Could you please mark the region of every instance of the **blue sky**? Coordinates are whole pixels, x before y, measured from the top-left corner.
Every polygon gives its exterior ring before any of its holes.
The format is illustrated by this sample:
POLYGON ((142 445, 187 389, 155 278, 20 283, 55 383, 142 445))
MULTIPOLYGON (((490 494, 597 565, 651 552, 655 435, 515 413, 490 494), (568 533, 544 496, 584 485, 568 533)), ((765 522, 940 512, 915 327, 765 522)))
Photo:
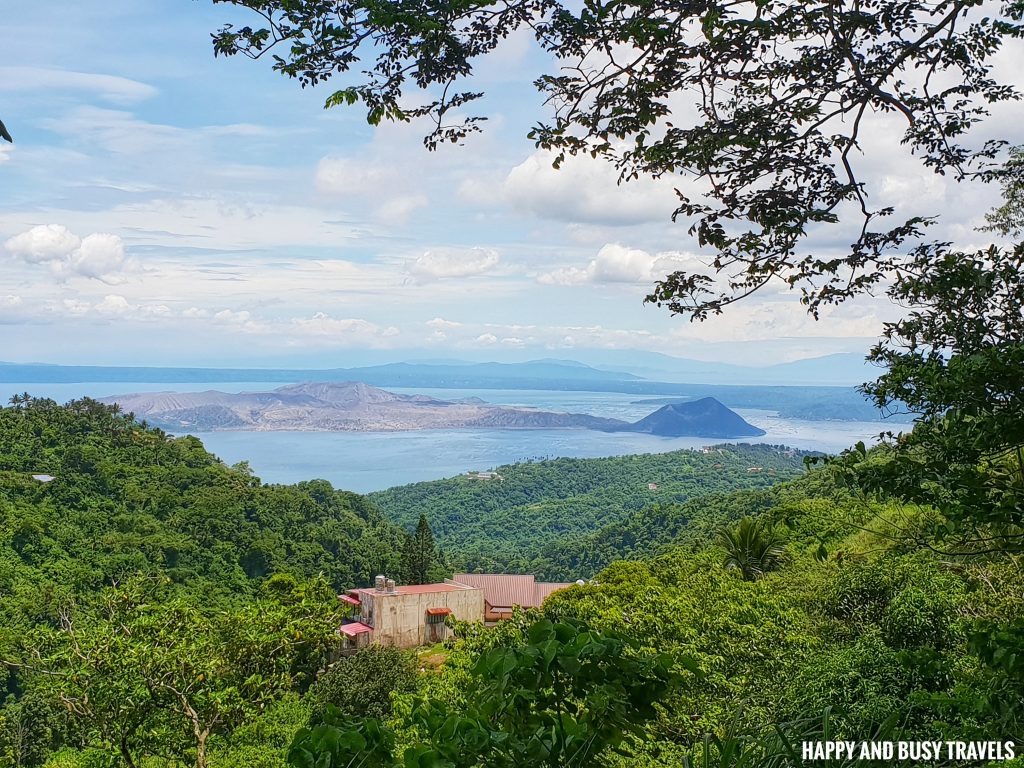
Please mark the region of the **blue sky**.
MULTIPOLYGON (((783 290, 766 293, 711 322, 696 325, 641 303, 652 282, 667 272, 699 264, 684 224, 671 224, 674 180, 617 185, 613 168, 587 158, 556 171, 524 135, 544 113, 530 81, 547 63, 526 37, 512 37, 478 72, 489 123, 463 146, 428 153, 422 146, 423 124, 369 127, 359 109, 322 110, 327 88, 303 90, 259 61, 214 58, 209 35, 225 21, 249 19, 239 10, 196 0, 116 0, 98 5, 52 0, 44 4, 20 4, 5 14, 3 63, 0 67, 0 114, 16 141, 0 148, 0 360, 98 364, 283 365, 333 366, 411 357, 513 360, 546 357, 571 358, 582 350, 639 349, 701 359, 765 364, 842 351, 866 351, 892 309, 882 300, 862 299, 839 308, 815 324, 783 290)), ((994 196, 961 190, 904 158, 881 120, 872 172, 882 196, 909 210, 944 213, 943 234, 968 244, 994 196)))

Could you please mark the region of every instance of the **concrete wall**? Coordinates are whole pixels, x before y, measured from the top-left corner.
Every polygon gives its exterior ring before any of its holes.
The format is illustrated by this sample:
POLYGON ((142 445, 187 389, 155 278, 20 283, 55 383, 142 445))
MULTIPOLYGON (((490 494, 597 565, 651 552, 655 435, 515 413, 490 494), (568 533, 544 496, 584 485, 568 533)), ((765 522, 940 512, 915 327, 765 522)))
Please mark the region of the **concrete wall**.
POLYGON ((484 599, 482 590, 472 588, 447 591, 407 594, 363 592, 361 596, 364 602, 364 616, 366 602, 372 602, 372 641, 380 644, 408 648, 431 644, 444 639, 449 631, 444 625, 427 625, 427 613, 428 608, 449 608, 456 619, 464 621, 484 621, 484 599))

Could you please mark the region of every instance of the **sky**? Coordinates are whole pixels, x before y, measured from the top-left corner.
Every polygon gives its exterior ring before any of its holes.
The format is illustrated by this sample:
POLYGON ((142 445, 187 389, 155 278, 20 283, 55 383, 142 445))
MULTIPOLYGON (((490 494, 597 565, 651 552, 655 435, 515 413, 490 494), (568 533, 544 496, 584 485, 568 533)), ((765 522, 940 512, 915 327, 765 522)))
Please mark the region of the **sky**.
MULTIPOLYGON (((5 11, 0 72, 0 114, 16 144, 0 144, 0 361, 106 365, 341 366, 405 359, 513 360, 563 358, 597 350, 643 350, 690 358, 762 365, 839 352, 866 352, 895 308, 866 296, 810 320, 794 295, 778 289, 753 297, 711 321, 695 324, 642 302, 655 280, 676 269, 694 267, 702 256, 682 223, 671 223, 677 179, 618 184, 614 168, 588 157, 556 169, 525 135, 546 113, 531 81, 550 64, 527 36, 515 35, 478 68, 476 85, 488 94, 479 107, 489 116, 483 133, 433 153, 422 147, 425 124, 369 126, 359 108, 322 109, 330 88, 302 89, 261 61, 214 58, 209 35, 227 21, 255 21, 241 10, 203 0, 111 0, 101 5, 51 0, 5 11)), ((936 235, 969 245, 982 240, 974 229, 996 201, 995 190, 967 189, 925 170, 898 148, 899 129, 878 117, 864 166, 879 199, 904 211, 942 214, 936 235)), ((999 111, 988 129, 1012 137, 1022 124, 1019 104, 999 111)), ((1004 56, 1000 68, 1010 73, 1022 58, 1018 49, 1004 56)), ((837 245, 823 236, 823 251, 837 245)))

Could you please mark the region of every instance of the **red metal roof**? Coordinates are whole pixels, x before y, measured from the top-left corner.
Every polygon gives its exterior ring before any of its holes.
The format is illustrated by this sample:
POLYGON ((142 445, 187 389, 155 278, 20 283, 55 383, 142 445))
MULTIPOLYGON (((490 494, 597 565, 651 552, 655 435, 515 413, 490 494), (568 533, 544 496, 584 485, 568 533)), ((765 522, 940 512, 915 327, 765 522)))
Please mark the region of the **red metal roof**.
POLYGON ((357 598, 350 595, 340 595, 338 600, 357 606, 361 606, 361 601, 357 598))
POLYGON ((534 585, 533 598, 534 606, 540 606, 549 595, 555 591, 574 585, 570 583, 545 583, 539 582, 534 585))
POLYGON ((428 608, 426 612, 428 615, 435 616, 448 615, 452 613, 452 609, 445 607, 443 608, 428 608))
POLYGON ((372 627, 368 626, 365 624, 357 622, 346 624, 344 624, 339 627, 340 632, 350 637, 354 637, 360 634, 372 631, 372 627))
POLYGON ((509 607, 516 605, 527 607, 532 606, 534 579, 533 575, 483 574, 455 574, 453 580, 463 584, 482 589, 486 600, 492 607, 509 607))
POLYGON ((486 601, 494 611, 504 608, 510 608, 517 605, 526 608, 539 606, 551 592, 571 585, 560 583, 537 583, 533 575, 487 574, 460 574, 454 574, 453 580, 462 584, 483 589, 486 601))

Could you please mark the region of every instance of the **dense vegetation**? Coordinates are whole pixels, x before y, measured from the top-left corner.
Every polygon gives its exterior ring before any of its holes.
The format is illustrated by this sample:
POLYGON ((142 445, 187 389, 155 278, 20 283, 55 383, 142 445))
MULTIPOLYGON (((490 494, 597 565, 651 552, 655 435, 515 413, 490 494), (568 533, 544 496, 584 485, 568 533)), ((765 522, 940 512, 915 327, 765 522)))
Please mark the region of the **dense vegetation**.
POLYGON ((242 465, 230 469, 206 451, 194 437, 173 438, 91 400, 74 401, 64 408, 49 400, 19 401, 0 411, 0 499, 7 544, 0 554, 4 577, 4 609, 17 615, 19 600, 40 607, 40 597, 87 592, 123 579, 130 574, 159 570, 173 581, 229 597, 254 592, 261 578, 271 573, 291 573, 300 578, 321 574, 335 587, 371 582, 373 574, 395 569, 402 535, 358 495, 336 491, 325 481, 313 481, 291 486, 265 486, 242 465), (34 480, 31 474, 49 474, 52 482, 34 480))
MULTIPOLYGON (((583 516, 607 482, 611 497, 636 504, 589 534, 581 524, 542 553, 554 567, 601 569, 593 583, 556 592, 535 615, 522 615, 494 630, 461 624, 456 641, 416 659, 405 652, 376 648, 337 661, 338 587, 367 582, 376 569, 434 569, 425 519, 413 537, 386 522, 371 503, 316 482, 290 487, 264 486, 243 468, 226 468, 191 438, 171 438, 89 400, 67 405, 22 398, 0 412, 3 450, 0 505, 0 656, 6 669, 0 723, 0 765, 63 768, 219 768, 311 766, 333 754, 333 765, 560 766, 796 765, 787 752, 807 737, 1012 741, 1024 726, 1024 668, 1016 651, 1024 634, 1024 585, 1018 561, 999 552, 950 554, 921 547, 943 518, 935 509, 841 486, 850 477, 849 461, 804 473, 797 458, 772 447, 729 446, 723 454, 694 452, 596 461, 556 461, 501 469, 506 481, 460 480, 418 486, 472 495, 519 534, 512 506, 500 507, 502 488, 512 494, 547 493, 566 515, 583 516), (716 478, 716 493, 694 496, 699 478, 716 478), (786 474, 796 479, 765 487, 786 474)), ((885 448, 864 458, 874 468, 894 460, 885 448)))
MULTIPOLYGON (((608 546, 604 528, 645 526, 634 519, 654 506, 675 517, 675 534, 687 524, 687 516, 700 513, 697 500, 682 512, 675 511, 678 504, 711 494, 743 489, 761 489, 804 472, 802 455, 781 446, 719 445, 706 454, 700 450, 594 459, 558 459, 498 467, 500 479, 480 480, 464 476, 397 487, 367 496, 389 517, 408 529, 415 527, 420 516, 425 516, 448 563, 458 570, 533 573, 544 579, 561 580, 589 577, 613 559, 627 555, 632 548, 628 538, 608 546)), ((656 529, 635 533, 642 552, 646 536, 667 535, 660 525, 656 529)))
MULTIPOLYGON (((592 756, 586 765, 671 766, 799 766, 802 739, 992 741, 1023 754, 1024 667, 1006 648, 1020 646, 1024 612, 1024 581, 1018 560, 999 556, 953 557, 917 546, 914 540, 935 522, 936 512, 890 500, 868 499, 836 487, 828 471, 818 471, 770 491, 724 496, 739 523, 693 531, 659 557, 611 564, 593 583, 556 592, 534 615, 524 615, 492 632, 466 628, 440 674, 428 676, 419 694, 401 697, 389 727, 378 733, 363 720, 324 719, 318 732, 321 742, 338 732, 376 734, 367 742, 377 749, 374 765, 398 765, 403 754, 434 754, 446 766, 573 764, 554 732, 544 741, 544 708, 533 721, 506 718, 488 722, 502 734, 473 742, 482 727, 473 714, 487 701, 497 678, 507 699, 518 700, 531 712, 535 676, 496 671, 489 666, 511 649, 517 654, 505 670, 518 670, 519 658, 551 659, 551 669, 578 685, 579 654, 536 641, 536 621, 549 622, 570 635, 580 626, 624 642, 624 656, 638 664, 668 658, 670 681, 651 713, 619 723, 627 736, 639 727, 642 738, 592 756), (481 757, 482 744, 514 743, 532 734, 541 742, 536 752, 505 763, 501 754, 481 757), (469 713, 462 726, 429 716, 431 712, 469 713), (446 751, 454 743, 463 745, 460 759, 446 751)), ((993 759, 834 761, 835 765, 965 765, 999 761, 993 759)), ((311 765, 309 754, 319 754, 309 733, 297 742, 296 766, 311 765)), ((570 692, 563 697, 574 719, 588 707, 570 692)), ((335 748, 335 758, 363 758, 350 741, 335 748)))
MULTIPOLYGON (((0 660, 0 701, 8 699, 0 717, 0 764, 34 765, 63 745, 94 748, 136 766, 146 755, 194 755, 199 743, 217 752, 218 739, 294 707, 289 698, 308 686, 338 640, 333 633, 337 589, 371 583, 374 573, 399 571, 406 534, 385 520, 366 500, 318 481, 289 486, 265 486, 244 467, 226 467, 191 437, 173 438, 89 399, 63 405, 20 396, 0 412, 0 660)), ((287 727, 288 738, 302 718, 287 727)))

